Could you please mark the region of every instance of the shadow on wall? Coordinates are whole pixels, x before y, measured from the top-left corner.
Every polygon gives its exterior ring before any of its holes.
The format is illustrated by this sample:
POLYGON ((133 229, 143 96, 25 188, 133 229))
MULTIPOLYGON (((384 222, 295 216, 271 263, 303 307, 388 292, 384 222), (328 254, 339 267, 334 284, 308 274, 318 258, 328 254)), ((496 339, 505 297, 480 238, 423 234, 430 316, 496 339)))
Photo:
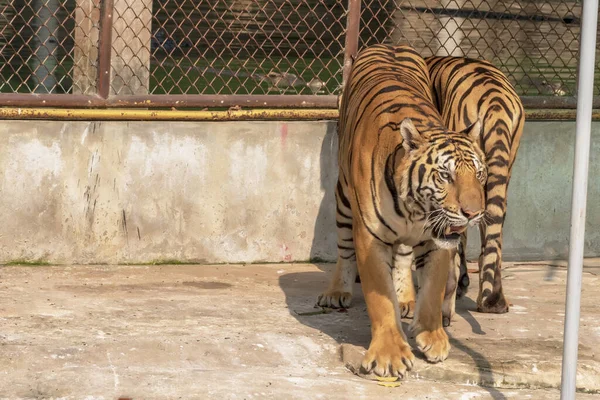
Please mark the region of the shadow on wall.
POLYGON ((315 222, 313 238, 310 254, 310 261, 317 264, 325 262, 330 263, 336 262, 337 252, 337 241, 335 225, 335 186, 337 182, 338 170, 337 156, 338 150, 337 124, 332 122, 327 125, 327 131, 322 143, 320 155, 320 187, 324 194, 319 209, 315 222))

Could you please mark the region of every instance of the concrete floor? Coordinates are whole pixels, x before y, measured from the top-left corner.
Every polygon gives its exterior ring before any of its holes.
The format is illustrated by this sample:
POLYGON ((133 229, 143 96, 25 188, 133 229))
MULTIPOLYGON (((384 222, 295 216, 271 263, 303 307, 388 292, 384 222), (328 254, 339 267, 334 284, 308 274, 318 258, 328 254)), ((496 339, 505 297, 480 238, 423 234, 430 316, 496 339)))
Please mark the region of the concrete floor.
MULTIPOLYGON (((345 312, 314 315, 298 315, 314 311, 314 300, 329 279, 332 265, 312 265, 130 266, 0 267, 0 398, 131 399, 244 399, 263 398, 286 399, 410 398, 417 399, 559 399, 559 394, 566 271, 564 265, 506 263, 503 275, 507 296, 512 305, 510 314, 488 315, 474 312, 473 290, 457 306, 459 313, 448 330, 453 348, 445 363, 433 365, 419 359, 412 373, 396 388, 388 388, 352 375, 339 360, 340 343, 367 346, 370 334, 364 302, 358 286, 354 307, 345 312)), ((600 262, 592 261, 584 273, 580 335, 578 399, 596 399, 600 390, 600 314, 598 310, 600 262)))

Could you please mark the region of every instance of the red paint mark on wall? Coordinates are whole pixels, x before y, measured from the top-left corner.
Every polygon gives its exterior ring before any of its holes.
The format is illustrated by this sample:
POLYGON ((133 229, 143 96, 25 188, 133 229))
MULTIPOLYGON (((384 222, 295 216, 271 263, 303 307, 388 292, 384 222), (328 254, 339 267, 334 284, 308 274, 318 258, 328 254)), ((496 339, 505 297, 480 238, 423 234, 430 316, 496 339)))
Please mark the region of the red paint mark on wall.
POLYGON ((287 245, 283 244, 281 247, 282 253, 283 261, 288 262, 290 262, 292 258, 290 251, 289 253, 289 248, 287 245))
POLYGON ((288 133, 288 127, 287 123, 283 123, 281 124, 280 133, 281 141, 281 145, 284 146, 286 145, 286 141, 288 133))

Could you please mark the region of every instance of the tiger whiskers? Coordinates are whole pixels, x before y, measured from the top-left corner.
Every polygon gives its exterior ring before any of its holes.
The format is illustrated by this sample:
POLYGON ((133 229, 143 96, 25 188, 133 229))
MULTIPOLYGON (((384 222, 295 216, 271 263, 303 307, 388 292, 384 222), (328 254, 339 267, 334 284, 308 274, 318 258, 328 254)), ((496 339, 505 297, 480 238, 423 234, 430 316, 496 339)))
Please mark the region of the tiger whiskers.
POLYGON ((423 228, 422 233, 424 233, 425 229, 429 229, 431 226, 433 224, 440 218, 443 210, 441 209, 436 209, 427 213, 426 214, 426 219, 424 225, 423 223, 423 228))
POLYGON ((439 208, 437 209, 436 209, 427 213, 426 214, 426 223, 440 216, 440 214, 443 214, 443 209, 439 208))
POLYGON ((442 231, 443 233, 449 222, 447 217, 442 209, 437 209, 430 213, 430 216, 428 217, 427 222, 423 227, 423 233, 425 230, 425 228, 430 229, 433 231, 442 231))
POLYGON ((477 226, 483 224, 483 225, 487 225, 487 221, 485 219, 486 214, 485 213, 482 213, 475 218, 469 220, 468 225, 471 226, 477 226))
POLYGON ((482 224, 484 226, 488 226, 492 224, 494 222, 492 217, 487 210, 486 210, 478 222, 482 224))

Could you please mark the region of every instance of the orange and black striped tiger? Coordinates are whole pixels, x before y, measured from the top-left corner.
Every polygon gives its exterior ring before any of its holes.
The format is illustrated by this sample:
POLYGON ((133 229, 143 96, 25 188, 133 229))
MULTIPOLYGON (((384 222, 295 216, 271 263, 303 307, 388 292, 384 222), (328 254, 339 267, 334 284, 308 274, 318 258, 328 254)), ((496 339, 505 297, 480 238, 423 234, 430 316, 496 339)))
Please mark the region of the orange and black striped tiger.
MULTIPOLYGON (((503 293, 501 278, 501 270, 502 230, 506 212, 507 198, 507 189, 513 164, 517 154, 524 124, 524 113, 521 101, 511 84, 502 72, 488 62, 466 58, 454 57, 430 57, 426 59, 433 86, 434 100, 441 113, 444 124, 451 130, 462 130, 478 120, 482 121, 481 147, 486 154, 488 176, 485 188, 486 196, 486 215, 480 227, 482 249, 479 260, 480 280, 477 308, 480 312, 495 313, 503 313, 508 311, 508 304, 503 293)), ((460 275, 457 284, 459 296, 465 293, 469 283, 467 272, 465 255, 466 233, 462 237, 460 249, 460 275)), ((449 320, 454 312, 454 294, 446 299, 443 316, 449 320)))
POLYGON ((477 121, 460 132, 451 132, 444 125, 432 98, 430 77, 424 60, 411 47, 376 45, 362 51, 356 59, 342 98, 338 125, 339 145, 339 175, 336 190, 338 246, 338 262, 329 288, 317 299, 318 305, 332 307, 349 307, 352 295, 352 287, 358 271, 371 323, 372 340, 362 365, 365 371, 382 375, 402 375, 412 366, 414 358, 401 327, 401 318, 415 298, 411 275, 413 256, 434 260, 419 269, 420 290, 416 303, 412 327, 419 348, 429 361, 436 362, 446 359, 450 348, 448 337, 442 326, 442 303, 450 262, 444 248, 457 248, 461 234, 469 224, 479 223, 484 211, 484 197, 483 184, 486 180, 485 156, 477 144, 481 124, 477 121))

